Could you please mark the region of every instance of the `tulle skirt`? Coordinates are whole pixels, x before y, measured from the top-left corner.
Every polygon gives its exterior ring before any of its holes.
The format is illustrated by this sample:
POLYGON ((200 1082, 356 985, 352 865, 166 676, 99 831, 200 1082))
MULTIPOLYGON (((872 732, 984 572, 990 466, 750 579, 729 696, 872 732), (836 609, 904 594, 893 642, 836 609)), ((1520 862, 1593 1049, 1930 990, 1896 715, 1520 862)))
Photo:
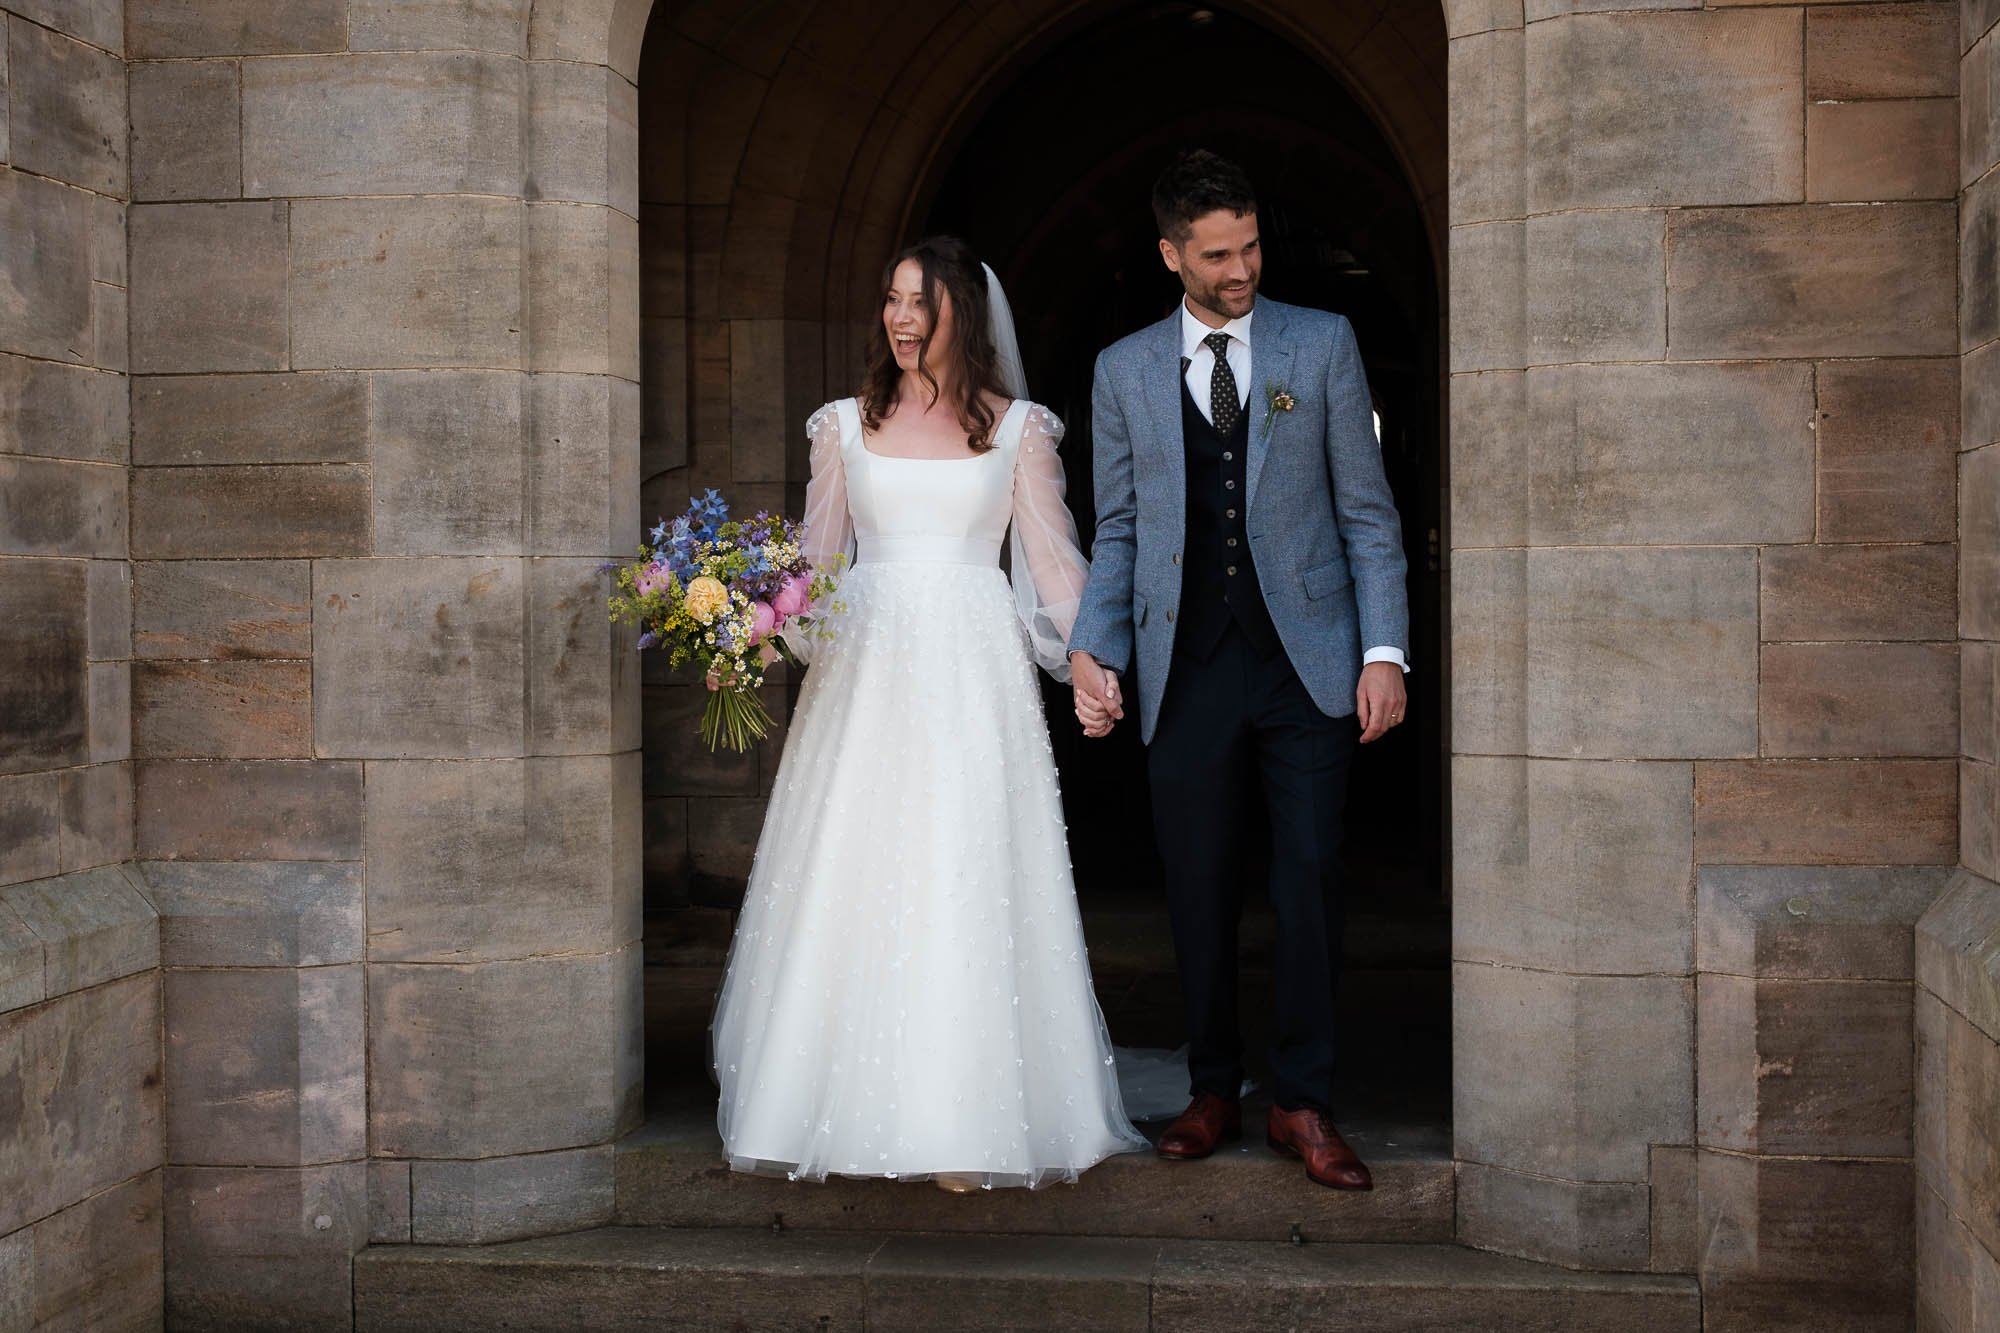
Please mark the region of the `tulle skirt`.
POLYGON ((1108 1155, 1148 1146, 1126 1118, 1102 1015, 1092 989, 1070 871, 1056 777, 1037 685, 1007 579, 996 566, 865 562, 848 572, 839 595, 848 609, 805 679, 764 825, 713 1023, 713 1050, 724 1151, 734 1168, 801 1178, 975 1176, 990 1188, 1068 1181, 1108 1155))

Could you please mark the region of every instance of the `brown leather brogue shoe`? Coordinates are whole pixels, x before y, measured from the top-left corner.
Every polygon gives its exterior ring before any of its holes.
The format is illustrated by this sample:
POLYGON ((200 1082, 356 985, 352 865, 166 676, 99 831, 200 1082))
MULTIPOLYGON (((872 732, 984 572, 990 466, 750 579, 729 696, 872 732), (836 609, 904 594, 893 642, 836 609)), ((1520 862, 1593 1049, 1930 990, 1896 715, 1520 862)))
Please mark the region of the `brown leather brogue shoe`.
POLYGON ((1210 1156, 1221 1141, 1241 1139, 1241 1104, 1204 1092, 1197 1092, 1187 1107, 1162 1135, 1155 1149, 1160 1157, 1173 1159, 1198 1159, 1210 1156))
POLYGON ((1272 1105, 1267 1122, 1267 1142, 1272 1149, 1286 1155, 1303 1158, 1308 1177, 1316 1183, 1338 1189, 1364 1191, 1372 1189, 1372 1177, 1367 1167, 1340 1135, 1330 1115, 1318 1108, 1308 1107, 1287 1113, 1272 1105))

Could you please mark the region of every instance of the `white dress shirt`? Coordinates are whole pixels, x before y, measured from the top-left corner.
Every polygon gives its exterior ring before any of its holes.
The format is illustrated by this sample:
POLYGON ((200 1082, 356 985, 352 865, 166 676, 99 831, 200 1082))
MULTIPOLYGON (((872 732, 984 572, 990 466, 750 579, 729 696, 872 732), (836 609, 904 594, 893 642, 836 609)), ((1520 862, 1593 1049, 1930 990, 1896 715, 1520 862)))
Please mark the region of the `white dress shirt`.
POLYGON ((1240 407, 1247 406, 1252 379, 1251 368, 1250 326, 1255 314, 1254 309, 1216 329, 1196 318, 1184 299, 1182 307, 1182 356, 1186 364, 1184 379, 1192 399, 1203 418, 1213 424, 1211 405, 1211 386, 1215 356, 1204 340, 1216 331, 1230 335, 1227 351, 1228 364, 1236 383, 1240 407))
MULTIPOLYGON (((1214 370, 1214 353, 1204 340, 1217 331, 1229 334, 1226 357, 1237 386, 1239 405, 1247 411, 1252 374, 1250 327, 1256 309, 1227 322, 1217 330, 1196 317, 1185 298, 1182 305, 1182 356, 1185 364, 1184 380, 1192 400, 1204 419, 1213 424, 1211 408, 1211 387, 1214 370)), ((1378 661, 1393 662, 1407 674, 1409 667, 1403 650, 1392 646, 1376 646, 1365 651, 1363 665, 1378 661)))

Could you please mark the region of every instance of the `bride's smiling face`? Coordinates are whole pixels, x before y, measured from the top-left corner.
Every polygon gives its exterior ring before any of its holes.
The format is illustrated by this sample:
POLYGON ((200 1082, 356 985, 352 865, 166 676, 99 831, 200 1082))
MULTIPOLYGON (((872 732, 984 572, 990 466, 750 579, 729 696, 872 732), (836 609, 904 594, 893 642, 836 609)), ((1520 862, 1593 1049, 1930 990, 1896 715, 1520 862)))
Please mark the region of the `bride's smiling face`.
POLYGON ((895 360, 900 369, 910 373, 917 370, 925 335, 932 339, 925 362, 934 375, 948 363, 954 334, 950 297, 943 284, 939 283, 935 311, 925 302, 922 265, 915 259, 906 259, 895 268, 883 305, 883 322, 895 360))

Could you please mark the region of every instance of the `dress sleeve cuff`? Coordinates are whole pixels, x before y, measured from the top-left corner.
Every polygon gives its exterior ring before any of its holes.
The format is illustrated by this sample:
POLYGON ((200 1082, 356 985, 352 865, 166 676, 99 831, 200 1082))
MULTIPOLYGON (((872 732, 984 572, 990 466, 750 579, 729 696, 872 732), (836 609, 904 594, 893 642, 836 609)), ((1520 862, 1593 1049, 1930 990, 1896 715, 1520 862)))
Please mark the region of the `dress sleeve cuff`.
POLYGON ((1369 649, 1364 654, 1363 665, 1381 661, 1395 663, 1406 675, 1410 669, 1404 653, 1401 649, 1390 646, 1382 646, 1369 649))

